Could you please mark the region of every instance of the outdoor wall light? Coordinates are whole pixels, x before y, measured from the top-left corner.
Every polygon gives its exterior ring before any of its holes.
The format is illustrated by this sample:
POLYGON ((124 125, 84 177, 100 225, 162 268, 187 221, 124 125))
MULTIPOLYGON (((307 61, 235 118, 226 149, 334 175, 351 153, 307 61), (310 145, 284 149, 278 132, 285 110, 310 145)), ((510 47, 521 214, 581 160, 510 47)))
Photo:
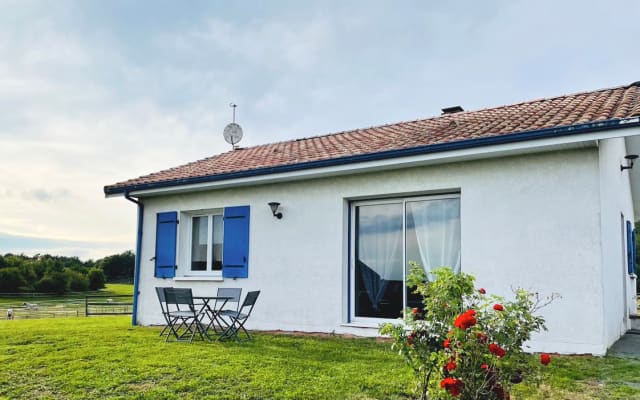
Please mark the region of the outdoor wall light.
POLYGON ((282 219, 283 215, 281 212, 277 212, 280 205, 280 203, 276 202, 269 202, 268 204, 273 214, 273 216, 279 219, 282 219))
POLYGON ((629 154, 631 155, 627 155, 623 158, 625 158, 627 162, 627 164, 626 166, 622 165, 620 167, 621 171, 622 171, 626 169, 632 169, 634 164, 634 162, 639 156, 635 154, 629 154))

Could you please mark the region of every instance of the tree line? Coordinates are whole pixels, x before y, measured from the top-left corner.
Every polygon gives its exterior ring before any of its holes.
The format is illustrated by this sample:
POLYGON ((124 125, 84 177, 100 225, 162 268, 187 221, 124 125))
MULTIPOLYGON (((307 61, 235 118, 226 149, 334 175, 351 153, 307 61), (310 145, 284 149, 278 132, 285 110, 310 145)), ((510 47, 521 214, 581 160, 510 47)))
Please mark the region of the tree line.
POLYGON ((116 282, 129 281, 133 280, 135 257, 132 251, 126 251, 120 254, 111 255, 97 260, 82 261, 76 257, 53 256, 48 254, 31 256, 11 254, 0 255, 0 293, 18 293, 31 292, 52 293, 79 292, 104 288, 106 282, 116 282))

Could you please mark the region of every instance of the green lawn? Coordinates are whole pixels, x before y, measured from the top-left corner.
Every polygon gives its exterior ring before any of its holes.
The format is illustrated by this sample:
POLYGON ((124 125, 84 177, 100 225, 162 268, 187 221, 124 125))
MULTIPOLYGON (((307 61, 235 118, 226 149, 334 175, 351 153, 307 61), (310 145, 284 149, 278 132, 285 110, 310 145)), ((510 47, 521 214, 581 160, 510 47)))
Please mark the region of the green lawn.
MULTIPOLYGON (((130 327, 130 317, 92 317, 82 318, 0 321, 0 399, 13 399, 235 399, 403 399, 411 397, 411 373, 397 354, 389 349, 389 344, 369 339, 349 339, 338 337, 319 338, 264 334, 256 334, 254 342, 244 343, 165 343, 158 336, 159 328, 130 327)), ((512 399, 640 399, 640 365, 640 361, 611 358, 573 357, 555 357, 542 387, 522 387, 513 394, 512 399)))

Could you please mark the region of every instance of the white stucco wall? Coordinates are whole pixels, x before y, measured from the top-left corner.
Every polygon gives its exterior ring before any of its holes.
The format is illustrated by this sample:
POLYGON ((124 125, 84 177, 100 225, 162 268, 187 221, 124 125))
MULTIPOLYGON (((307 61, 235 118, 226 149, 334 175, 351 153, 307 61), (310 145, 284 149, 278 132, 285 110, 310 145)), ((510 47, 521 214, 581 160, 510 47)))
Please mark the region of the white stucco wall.
POLYGON ((603 305, 605 321, 605 342, 609 347, 622 334, 629 328, 628 314, 635 313, 635 281, 627 273, 626 240, 626 229, 622 224, 622 216, 625 220, 635 221, 628 170, 620 171, 620 164, 627 164, 623 157, 627 154, 624 138, 600 140, 599 152, 600 200, 601 204, 602 278, 604 301, 603 305))
POLYGON ((606 348, 604 325, 600 215, 600 174, 597 148, 586 149, 422 167, 384 172, 141 199, 145 205, 144 233, 142 246, 138 319, 141 324, 157 324, 162 322, 154 286, 192 287, 196 294, 214 294, 219 286, 242 287, 244 291, 259 289, 262 293, 248 325, 253 329, 273 329, 354 333, 374 336, 376 329, 346 325, 347 285, 348 200, 394 195, 425 194, 450 190, 461 192, 462 270, 476 275, 478 284, 493 293, 509 296, 513 287, 520 286, 542 294, 559 293, 563 296, 543 311, 550 332, 535 336, 530 345, 532 351, 602 354, 606 348), (217 208, 236 205, 251 205, 249 278, 219 282, 183 282, 153 278, 156 212, 217 208), (269 201, 280 201, 284 219, 274 219, 267 205, 269 201))

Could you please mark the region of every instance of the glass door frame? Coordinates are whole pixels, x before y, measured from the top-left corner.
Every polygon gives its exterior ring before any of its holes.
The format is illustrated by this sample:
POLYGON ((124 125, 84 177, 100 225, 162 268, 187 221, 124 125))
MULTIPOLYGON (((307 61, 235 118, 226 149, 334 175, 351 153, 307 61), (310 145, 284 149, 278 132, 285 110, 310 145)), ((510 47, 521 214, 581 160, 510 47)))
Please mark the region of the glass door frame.
POLYGON ((350 254, 349 261, 348 307, 349 313, 348 318, 350 323, 357 323, 378 324, 398 320, 396 319, 356 316, 355 306, 356 278, 355 272, 356 264, 356 230, 357 226, 356 219, 356 208, 360 206, 392 204, 402 204, 402 254, 403 266, 402 277, 403 281, 402 300, 403 305, 402 310, 406 308, 407 301, 406 278, 408 265, 407 256, 407 237, 407 202, 452 199, 460 199, 462 195, 458 192, 444 194, 395 197, 351 201, 349 205, 350 220, 349 239, 350 254))

